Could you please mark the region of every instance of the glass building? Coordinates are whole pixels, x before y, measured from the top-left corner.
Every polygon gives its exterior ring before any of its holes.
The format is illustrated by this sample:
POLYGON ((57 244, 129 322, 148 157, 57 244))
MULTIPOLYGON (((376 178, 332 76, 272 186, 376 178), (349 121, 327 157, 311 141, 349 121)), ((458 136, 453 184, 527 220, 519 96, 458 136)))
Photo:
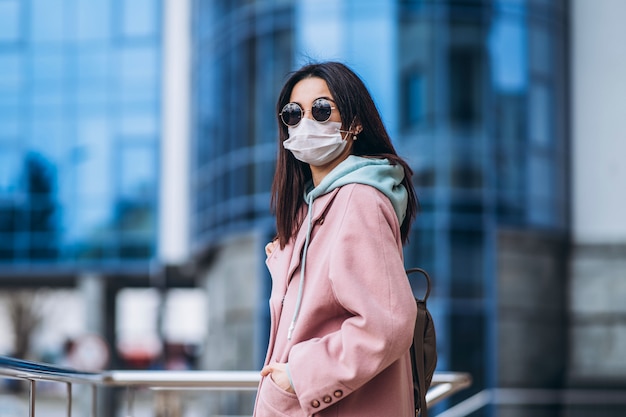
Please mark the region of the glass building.
POLYGON ((156 239, 156 208, 158 185, 158 162, 161 98, 161 6, 158 0, 125 1, 91 0, 30 1, 2 0, 0 4, 0 268, 6 276, 25 268, 50 272, 88 267, 95 269, 143 264, 154 257, 156 239))
MULTIPOLYGON (((498 284, 516 270, 507 263, 510 255, 547 240, 551 251, 559 251, 568 226, 566 111, 567 10, 565 1, 525 0, 399 0, 395 1, 347 0, 323 2, 307 1, 196 1, 193 38, 195 57, 193 113, 194 166, 193 244, 197 253, 215 253, 224 237, 256 230, 261 237, 253 249, 259 251, 274 231, 267 210, 276 149, 275 102, 286 73, 311 60, 342 60, 363 77, 378 105, 398 152, 410 161, 421 207, 405 257, 406 267, 421 266, 432 272, 435 285, 430 307, 435 316, 440 353, 439 370, 468 371, 475 378, 473 388, 463 395, 508 383, 560 385, 561 367, 537 382, 507 375, 502 364, 514 359, 504 350, 510 329, 522 326, 526 316, 516 314, 529 306, 511 307, 498 284), (506 230, 522 231, 523 237, 507 237, 506 230)), ((259 259, 257 313, 264 318, 268 278, 259 259)), ((561 277, 549 266, 538 273, 558 288, 561 277)), ((264 327, 261 322, 258 329, 256 367, 262 360, 264 327)), ((207 279, 220 279, 208 272, 207 279)), ((554 329, 563 324, 556 319, 554 329)))

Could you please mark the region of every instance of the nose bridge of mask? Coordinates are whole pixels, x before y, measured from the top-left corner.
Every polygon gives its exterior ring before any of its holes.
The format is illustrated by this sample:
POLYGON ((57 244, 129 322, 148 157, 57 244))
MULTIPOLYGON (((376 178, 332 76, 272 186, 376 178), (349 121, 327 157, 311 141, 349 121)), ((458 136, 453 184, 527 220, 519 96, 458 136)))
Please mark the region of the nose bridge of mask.
POLYGON ((304 117, 297 126, 287 128, 291 138, 294 135, 305 134, 308 136, 319 134, 324 135, 334 135, 341 131, 341 122, 325 121, 327 122, 319 122, 312 118, 308 118, 304 117))

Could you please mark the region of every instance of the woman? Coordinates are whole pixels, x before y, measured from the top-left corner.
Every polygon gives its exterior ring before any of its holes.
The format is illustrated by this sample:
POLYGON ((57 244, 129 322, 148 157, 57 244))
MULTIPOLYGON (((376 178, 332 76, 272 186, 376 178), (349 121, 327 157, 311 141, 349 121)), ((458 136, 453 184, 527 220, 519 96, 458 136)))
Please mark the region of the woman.
POLYGON ((369 92, 357 75, 341 63, 327 62, 308 65, 293 73, 281 91, 277 105, 280 139, 278 160, 272 190, 272 208, 276 215, 277 238, 266 246, 267 263, 273 282, 270 300, 271 330, 268 350, 255 405, 255 417, 310 416, 406 417, 415 415, 409 352, 416 315, 416 306, 403 265, 402 245, 406 242, 417 207, 409 166, 396 153, 369 92))

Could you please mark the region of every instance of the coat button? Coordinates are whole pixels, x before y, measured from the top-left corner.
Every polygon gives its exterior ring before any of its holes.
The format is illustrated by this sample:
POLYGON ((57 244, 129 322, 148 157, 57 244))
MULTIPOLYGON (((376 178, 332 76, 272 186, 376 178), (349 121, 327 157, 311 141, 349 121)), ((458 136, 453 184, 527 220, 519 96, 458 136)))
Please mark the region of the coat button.
POLYGON ((337 398, 341 398, 343 394, 342 390, 337 390, 332 394, 337 398))
POLYGON ((318 400, 314 400, 311 402, 311 406, 314 408, 318 408, 320 406, 320 402, 318 400))
POLYGON ((323 217, 319 219, 318 223, 319 225, 323 225, 325 218, 323 217))
POLYGON ((323 397, 323 402, 328 404, 329 403, 333 400, 332 399, 330 395, 327 395, 323 397))

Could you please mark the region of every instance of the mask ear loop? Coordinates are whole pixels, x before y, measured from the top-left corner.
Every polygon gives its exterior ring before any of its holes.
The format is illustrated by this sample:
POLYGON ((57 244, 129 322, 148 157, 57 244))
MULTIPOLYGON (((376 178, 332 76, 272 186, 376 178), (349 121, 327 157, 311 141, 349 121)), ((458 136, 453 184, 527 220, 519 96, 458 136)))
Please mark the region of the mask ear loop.
MULTIPOLYGON (((343 133, 347 133, 352 134, 352 140, 355 141, 358 139, 357 135, 359 134, 361 130, 355 129, 357 130, 353 130, 352 128, 356 120, 356 116, 355 115, 352 121, 349 126, 349 130, 340 130, 342 129, 338 130, 343 133)), ((347 140, 349 135, 345 135, 347 136, 343 138, 343 140, 347 140)))

